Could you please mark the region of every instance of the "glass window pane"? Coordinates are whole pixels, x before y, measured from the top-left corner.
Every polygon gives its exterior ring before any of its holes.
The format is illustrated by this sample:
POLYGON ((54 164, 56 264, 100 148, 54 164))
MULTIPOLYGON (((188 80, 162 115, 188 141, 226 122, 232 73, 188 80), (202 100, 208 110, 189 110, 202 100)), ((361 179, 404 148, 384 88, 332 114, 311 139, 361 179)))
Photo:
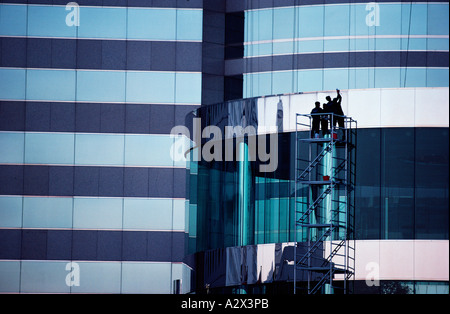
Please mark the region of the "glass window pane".
POLYGON ((71 286, 71 293, 120 293, 121 281, 121 263, 113 262, 115 263, 107 262, 78 262, 80 269, 80 286, 71 286))
POLYGON ((122 199, 118 198, 114 199, 108 198, 94 199, 96 198, 74 198, 73 221, 73 228, 88 229, 122 229, 122 199))
MULTIPOLYGON (((70 27, 66 25, 66 17, 69 12, 65 10, 65 6, 56 6, 42 5, 44 6, 28 5, 28 36, 53 37, 76 37, 77 31, 77 27, 70 27)), ((81 26, 84 23, 80 23, 81 26)))
POLYGON ((303 7, 298 7, 299 38, 306 37, 320 37, 324 36, 324 8, 321 6, 312 6, 310 7, 307 6, 303 7))
POLYGON ((124 199, 124 229, 157 230, 168 230, 172 229, 172 200, 166 199, 124 199))
POLYGON ((203 18, 203 12, 200 10, 183 10, 179 9, 177 12, 177 40, 202 40, 203 18))
POLYGON ((379 12, 380 16, 380 25, 376 27, 376 35, 397 35, 401 34, 402 26, 402 4, 393 4, 387 3, 389 4, 380 4, 379 12))
POLYGON ((0 196, 0 228, 18 228, 22 227, 22 197, 12 196, 0 196))
POLYGON ((400 87, 400 78, 401 74, 400 72, 400 68, 376 68, 375 71, 375 88, 387 88, 400 87))
POLYGON ((70 287, 66 284, 65 279, 68 273, 65 269, 66 262, 54 261, 29 261, 23 260, 21 263, 21 274, 20 272, 21 279, 20 292, 25 293, 70 293, 70 287))
POLYGON ((100 102, 125 102, 125 72, 109 71, 77 71, 77 101, 100 102))
POLYGON ((449 35, 449 4, 447 3, 431 4, 431 2, 428 6, 428 35, 449 35))
POLYGON ((428 68, 427 71, 427 87, 448 87, 449 85, 449 71, 448 69, 428 68))
POLYGON ((171 293, 170 287, 171 283, 166 279, 171 277, 171 263, 128 263, 124 262, 122 265, 122 293, 149 293, 147 294, 156 293, 171 293))
POLYGON ((392 129, 382 129, 381 182, 382 186, 381 190, 382 228, 382 238, 387 239, 414 239, 414 130, 410 128, 394 128, 392 129))
MULTIPOLYGON (((126 26, 127 19, 126 15, 127 9, 123 8, 87 7, 82 7, 80 10, 80 25, 78 29, 78 37, 83 38, 114 38, 125 39, 127 27, 126 26)), ((69 28, 76 28, 74 27, 66 27, 69 28)))
POLYGON ((174 103, 175 73, 163 72, 127 72, 127 102, 148 103, 174 103))
POLYGON ((25 163, 34 164, 74 164, 74 134, 42 133, 26 133, 25 138, 25 163))
POLYGON ((325 7, 325 11, 324 15, 325 23, 324 36, 348 36, 350 32, 350 27, 349 23, 350 15, 349 5, 329 5, 325 7))
POLYGON ((68 101, 73 101, 75 98, 75 71, 67 70, 34 70, 27 70, 27 99, 32 100, 45 100, 68 101))
POLYGON ((302 71, 298 71, 298 91, 300 92, 317 91, 322 90, 323 84, 323 70, 306 70, 302 71))
POLYGON ((290 93, 294 92, 293 89, 293 80, 294 72, 290 71, 285 71, 287 72, 274 72, 272 78, 273 79, 272 86, 272 94, 279 94, 290 93))
POLYGON ((295 10, 292 6, 287 8, 275 8, 273 11, 273 16, 274 22, 273 39, 294 38, 294 16, 295 10))
POLYGON ((128 8, 128 39, 164 40, 176 40, 176 10, 172 9, 140 8, 128 8))
POLYGON ((22 69, 8 69, 2 68, 4 69, 0 69, 0 99, 25 99, 25 75, 26 71, 22 69))
POLYGON ((201 104, 201 97, 202 77, 200 73, 176 73, 176 103, 201 104))
POLYGON ((123 155, 124 151, 124 135, 100 134, 76 134, 75 163, 78 165, 123 165, 124 163, 123 155))
POLYGON ((0 35, 5 36, 25 36, 27 32, 26 28, 27 22, 27 7, 25 6, 16 5, 0 4, 0 35))
POLYGON ((5 163, 14 163, 18 164, 23 163, 24 151, 24 133, 20 133, 0 132, 0 163, 4 164, 5 163))
POLYGON ((39 228, 43 229, 50 228, 72 228, 72 198, 43 198, 25 197, 23 204, 24 208, 23 213, 23 228, 39 228))

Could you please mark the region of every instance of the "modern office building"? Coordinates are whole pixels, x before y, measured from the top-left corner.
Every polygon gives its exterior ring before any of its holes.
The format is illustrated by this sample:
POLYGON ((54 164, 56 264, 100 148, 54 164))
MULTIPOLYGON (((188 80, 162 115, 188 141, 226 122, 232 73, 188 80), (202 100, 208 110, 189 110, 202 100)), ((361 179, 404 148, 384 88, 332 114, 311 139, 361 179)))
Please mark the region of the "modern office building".
MULTIPOLYGON (((355 155, 354 226, 350 239, 354 244, 353 293, 449 293, 448 217, 449 128, 449 3, 442 1, 416 1, 202 0, 88 0, 72 2, 57 0, 4 1, 0 5, 0 293, 293 293, 293 244, 304 234, 298 230, 295 204, 296 114, 310 114, 315 101, 326 102, 324 97, 341 88, 344 113, 358 121, 355 155), (193 117, 201 118, 201 126, 252 126, 272 144, 273 137, 264 134, 275 127, 278 142, 276 171, 260 172, 261 162, 219 161, 175 159, 173 148, 181 139, 170 135, 172 127, 186 125, 194 132, 193 117)), ((192 142, 191 156, 203 145, 192 142)))

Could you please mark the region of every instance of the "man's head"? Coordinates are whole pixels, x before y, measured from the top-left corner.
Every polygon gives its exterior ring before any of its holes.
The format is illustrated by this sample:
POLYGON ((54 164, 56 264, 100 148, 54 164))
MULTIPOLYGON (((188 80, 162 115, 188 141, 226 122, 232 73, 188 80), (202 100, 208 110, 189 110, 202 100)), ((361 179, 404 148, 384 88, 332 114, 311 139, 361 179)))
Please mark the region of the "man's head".
POLYGON ((316 103, 315 101, 315 106, 316 108, 320 108, 320 104, 321 105, 319 101, 317 101, 316 103))
POLYGON ((326 96, 326 99, 329 103, 331 101, 331 97, 330 96, 326 96))

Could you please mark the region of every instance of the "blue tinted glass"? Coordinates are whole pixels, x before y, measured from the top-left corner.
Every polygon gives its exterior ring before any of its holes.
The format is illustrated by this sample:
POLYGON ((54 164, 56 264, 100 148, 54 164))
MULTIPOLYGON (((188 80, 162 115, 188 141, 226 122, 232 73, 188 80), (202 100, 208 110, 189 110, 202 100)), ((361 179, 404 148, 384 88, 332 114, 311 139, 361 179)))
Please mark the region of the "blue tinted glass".
POLYGON ((80 25, 78 29, 78 37, 83 38, 120 38, 125 39, 127 27, 126 23, 127 19, 126 14, 126 9, 122 8, 81 7, 80 12, 80 25))
POLYGON ((5 228, 18 228, 22 227, 22 197, 12 196, 0 196, 0 227, 5 228))
POLYGON ((289 41, 285 42, 274 42, 273 45, 273 53, 274 55, 281 54, 290 54, 294 53, 294 42, 292 41, 289 41))
POLYGON ((299 42, 299 51, 300 53, 319 52, 323 52, 324 50, 324 41, 322 40, 307 40, 299 42))
POLYGON ((400 87, 400 77, 401 77, 399 68, 376 68, 375 71, 375 88, 385 88, 400 87))
POLYGON ((121 263, 113 262, 77 262, 80 266, 80 272, 83 284, 80 280, 80 285, 71 287, 71 293, 120 293, 121 278, 121 263))
POLYGON ((380 5, 380 25, 376 27, 376 35, 396 35, 401 34, 402 24, 402 4, 393 4, 387 3, 389 4, 384 4, 380 5))
POLYGON ((324 72, 324 83, 323 90, 349 89, 348 88, 348 77, 349 73, 348 69, 325 69, 324 72))
POLYGON ((350 86, 349 87, 350 89, 354 89, 373 88, 374 86, 374 70, 372 69, 362 68, 358 68, 356 69, 350 69, 349 72, 349 82, 350 86))
POLYGON ((293 72, 291 71, 288 71, 284 72, 274 72, 273 75, 272 80, 273 78, 272 87, 272 94, 277 94, 292 93, 293 91, 293 72))
POLYGON ((166 279, 171 277, 171 263, 122 263, 122 293, 170 293, 170 281, 166 279))
POLYGON ((125 102, 125 72, 120 71, 77 71, 77 101, 100 102, 125 102))
POLYGON ((427 41, 427 49, 430 50, 439 50, 448 51, 449 49, 449 40, 447 39, 432 38, 428 38, 427 41))
POLYGON ((376 8, 370 5, 366 4, 355 4, 351 5, 350 12, 350 35, 374 35, 375 33, 376 27, 372 27, 368 26, 367 20, 371 21, 375 21, 376 8))
POLYGON ((126 165, 135 166, 172 166, 175 164, 170 155, 172 144, 174 143, 174 139, 169 136, 145 135, 126 135, 125 162, 126 165))
POLYGON ((0 69, 0 99, 25 99, 25 70, 19 69, 8 69, 2 68, 4 69, 0 69))
POLYGON ((424 68, 402 68, 401 71, 401 83, 402 87, 425 87, 427 83, 426 84, 427 74, 427 70, 424 68), (406 83, 405 81, 406 78, 406 83))
POLYGON ((273 17, 274 21, 273 23, 274 27, 273 32, 273 39, 294 38, 294 12, 295 14, 294 8, 290 7, 291 8, 275 8, 273 11, 273 17))
POLYGON ((72 198, 57 198, 53 197, 49 198, 38 197, 40 198, 29 197, 25 197, 23 205, 23 227, 26 228, 72 228, 72 198))
POLYGON ((328 52, 341 51, 349 51, 349 47, 350 42, 349 39, 336 39, 332 40, 325 40, 324 43, 324 51, 328 52))
POLYGON ((183 200, 172 200, 173 202, 173 215, 172 220, 173 225, 172 225, 171 229, 176 230, 187 230, 188 223, 186 215, 186 210, 187 202, 183 200))
POLYGON ((5 36, 25 36, 27 32, 26 28, 27 22, 26 20, 27 16, 27 7, 24 5, 16 5, 0 4, 0 35, 5 36))
POLYGON ((150 103, 174 103, 175 73, 163 72, 127 72, 127 102, 150 103))
POLYGON ((21 261, 0 261, 0 272, 2 275, 2 279, 0 282, 0 292, 7 293, 20 293, 20 275, 21 261))
POLYGON ((259 95, 268 95, 272 94, 272 73, 268 72, 266 73, 260 73, 244 75, 244 97, 253 97, 259 95))
POLYGON ((25 162, 32 164, 74 164, 74 134, 44 133, 27 133, 25 136, 25 162))
POLYGON ((0 163, 19 163, 19 164, 23 162, 24 152, 24 133, 20 133, 0 132, 0 163))
POLYGON ((310 7, 300 7, 298 10, 299 34, 299 37, 320 37, 324 35, 324 25, 323 21, 324 17, 324 8, 320 6, 314 6, 310 7))
POLYGON ((246 17, 247 25, 245 35, 245 41, 252 41, 271 40, 273 36, 272 34, 273 24, 272 10, 266 10, 248 11, 246 17))
POLYGON ((199 73, 176 73, 176 103, 200 104, 201 102, 202 75, 199 73))
POLYGON ((172 200, 168 199, 124 199, 124 224, 123 228, 128 229, 157 230, 172 230, 172 200))
POLYGON ((323 84, 323 70, 307 70, 303 71, 298 71, 298 91, 300 92, 317 91, 322 90, 323 84))
POLYGON ((69 101, 73 101, 75 98, 75 71, 67 70, 34 70, 27 70, 27 99, 34 100, 46 100, 69 101))
POLYGON ((90 198, 74 198, 73 228, 103 229, 122 229, 122 199, 118 198, 117 199, 105 198, 98 199, 90 198))
MULTIPOLYGON (((375 44, 376 50, 381 50, 385 51, 394 50, 399 50, 401 49, 402 40, 399 38, 377 38, 375 44)), ((402 48, 406 50, 407 49, 407 45, 406 43, 404 47, 402 47, 402 48)))
POLYGON ((172 9, 166 9, 128 8, 128 39, 137 39, 160 40, 175 40, 176 34, 176 11, 172 9))
MULTIPOLYGON (((40 6, 30 5, 28 8, 28 36, 60 37, 76 37, 77 29, 75 26, 68 26, 66 23, 66 17, 69 11, 66 11, 64 6, 40 6)), ((79 25, 82 25, 81 21, 79 25)))
POLYGON ((409 35, 407 34, 422 35, 427 35, 427 4, 414 3, 416 4, 402 4, 402 34, 409 35))
POLYGON ((449 85, 449 70, 447 69, 437 69, 429 68, 431 69, 427 69, 427 87, 448 87, 449 85))
POLYGON ((66 283, 64 279, 68 273, 65 269, 66 262, 54 261, 29 261, 23 260, 21 262, 20 283, 21 293, 70 293, 70 288, 66 283))
POLYGON ((124 151, 124 135, 102 134, 76 134, 75 163, 78 165, 123 165, 124 163, 123 157, 124 151))
POLYGON ((202 40, 203 16, 203 12, 200 10, 177 10, 177 19, 176 23, 177 27, 177 40, 202 40))
POLYGON ((428 35, 449 35, 449 4, 440 3, 438 4, 433 4, 429 3, 428 6, 428 35))
POLYGON ((261 44, 247 45, 245 46, 245 50, 246 56, 258 56, 271 55, 272 53, 272 46, 275 52, 275 45, 279 43, 275 43, 272 45, 272 43, 263 43, 261 44))
POLYGON ((342 36, 349 35, 350 31, 350 27, 348 22, 350 16, 349 5, 330 5, 325 7, 325 23, 324 36, 342 36))

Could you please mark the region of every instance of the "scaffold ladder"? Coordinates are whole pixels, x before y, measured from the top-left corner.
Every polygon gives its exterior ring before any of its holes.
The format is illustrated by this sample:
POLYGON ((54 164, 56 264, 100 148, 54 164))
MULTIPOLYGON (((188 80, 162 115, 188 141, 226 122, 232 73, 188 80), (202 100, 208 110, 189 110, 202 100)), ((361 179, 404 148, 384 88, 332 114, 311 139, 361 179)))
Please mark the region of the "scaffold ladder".
POLYGON ((332 128, 331 134, 325 134, 323 138, 311 137, 312 121, 315 114, 296 114, 295 171, 295 214, 296 219, 294 255, 294 293, 305 290, 308 294, 323 293, 351 293, 350 283, 354 275, 355 258, 354 235, 354 192, 356 156, 356 138, 357 122, 349 117, 330 114, 331 127, 335 119, 341 119, 345 122, 339 137, 337 130, 332 128), (306 249, 297 249, 301 246, 306 249))

